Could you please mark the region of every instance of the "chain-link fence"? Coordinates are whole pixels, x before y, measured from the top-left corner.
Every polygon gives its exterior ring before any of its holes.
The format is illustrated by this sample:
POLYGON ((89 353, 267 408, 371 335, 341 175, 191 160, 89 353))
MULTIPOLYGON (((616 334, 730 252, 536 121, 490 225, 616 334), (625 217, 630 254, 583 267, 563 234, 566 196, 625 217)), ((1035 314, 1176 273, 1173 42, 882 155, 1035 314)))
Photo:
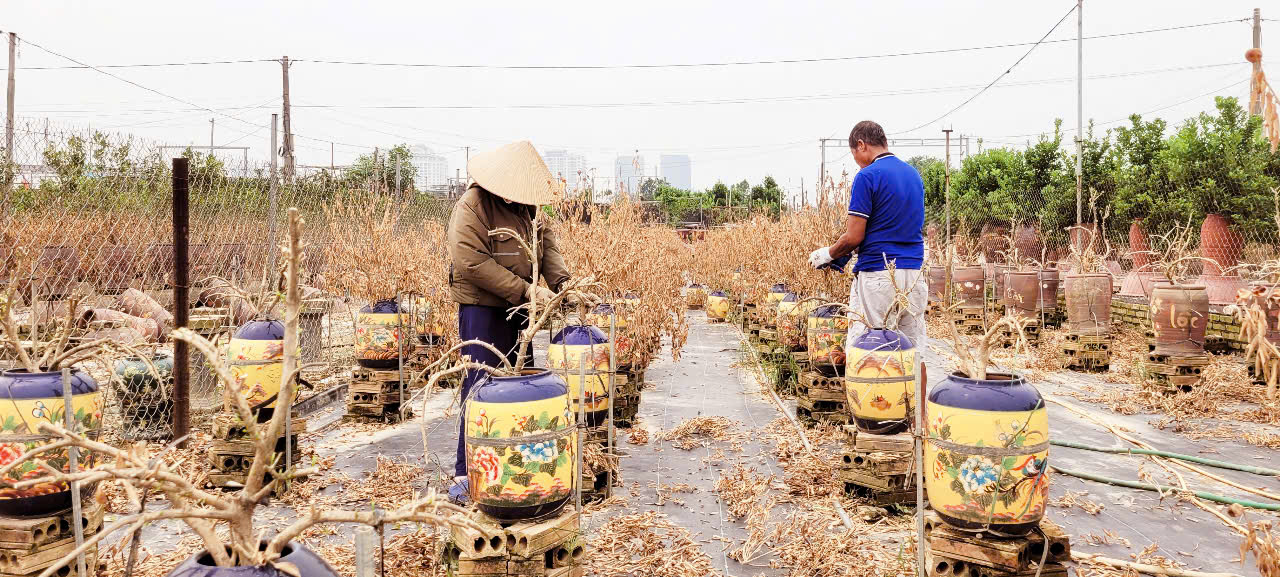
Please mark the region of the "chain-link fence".
MULTIPOLYGON (((70 318, 76 340, 87 343, 104 337, 131 345, 148 356, 171 348, 164 337, 172 323, 174 270, 171 156, 189 157, 189 236, 190 328, 223 346, 238 327, 275 301, 279 250, 272 249, 284 239, 287 208, 296 207, 306 220, 304 265, 308 299, 301 320, 302 362, 320 362, 328 369, 312 372, 310 381, 352 364, 355 311, 366 303, 325 279, 336 277, 335 268, 350 265, 332 260, 332 239, 349 224, 333 219, 327 210, 338 203, 359 204, 377 200, 395 220, 395 229, 408 235, 430 223, 442 228, 454 201, 399 188, 394 181, 320 169, 299 173, 292 182, 272 182, 269 164, 161 146, 126 135, 103 133, 18 119, 11 161, 5 174, 0 261, 6 271, 0 283, 15 294, 14 312, 21 338, 38 343, 70 318), (79 299, 77 310, 68 312, 69 304, 79 299)), ((170 379, 113 376, 116 362, 101 361, 84 363, 104 390, 104 407, 118 413, 121 431, 137 437, 166 437, 172 403, 170 379)), ((191 402, 194 412, 222 406, 222 393, 198 353, 192 363, 191 402)))

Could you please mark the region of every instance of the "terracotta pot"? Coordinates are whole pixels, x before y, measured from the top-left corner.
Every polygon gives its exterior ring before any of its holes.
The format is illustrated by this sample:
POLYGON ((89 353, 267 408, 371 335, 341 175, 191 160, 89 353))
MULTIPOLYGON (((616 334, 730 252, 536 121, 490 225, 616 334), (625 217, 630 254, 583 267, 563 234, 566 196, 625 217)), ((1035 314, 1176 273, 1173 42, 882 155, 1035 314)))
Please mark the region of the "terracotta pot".
MULTIPOLYGON (((1095 223, 1084 223, 1079 226, 1072 226, 1069 231, 1069 238, 1072 246, 1081 251, 1094 241, 1097 231, 1097 227, 1095 223)), ((1095 251, 1100 252, 1099 247, 1095 245, 1095 251)))
POLYGON ((1150 264, 1151 255, 1146 252, 1151 250, 1145 234, 1142 228, 1142 219, 1138 218, 1132 223, 1128 232, 1129 248, 1133 258, 1134 270, 1141 271, 1145 271, 1150 264))
POLYGON ((33 284, 36 292, 44 298, 55 300, 68 293, 79 276, 79 258, 77 252, 73 247, 63 246, 46 246, 41 251, 35 264, 33 277, 29 280, 23 279, 18 288, 19 294, 29 295, 33 284))
POLYGON ((88 327, 90 323, 99 322, 121 326, 126 326, 144 335, 147 340, 158 341, 162 333, 159 323, 154 320, 130 315, 116 310, 104 308, 95 308, 87 310, 79 316, 79 323, 81 327, 88 327))
POLYGON ((143 252, 139 265, 139 271, 145 286, 163 286, 168 278, 174 273, 174 249, 172 244, 151 243, 143 252))
POLYGON ((983 253, 987 262, 995 262, 1003 260, 999 253, 1008 249, 1006 237, 1008 233, 1007 228, 1000 226, 984 225, 981 231, 980 241, 983 253))
POLYGON ((971 379, 959 374, 950 374, 927 394, 926 411, 928 415, 924 459, 926 488, 933 508, 946 523, 965 531, 980 531, 999 536, 1022 536, 1035 529, 1044 515, 1048 497, 1049 420, 1044 400, 1037 390, 1018 375, 989 373, 985 380, 971 379))
POLYGON ((1280 343, 1280 286, 1264 282, 1254 282, 1245 290, 1240 291, 1236 302, 1242 306, 1251 306, 1256 305, 1264 311, 1267 324, 1267 339, 1276 343, 1280 343))
POLYGON ((255 317, 258 313, 257 309, 246 300, 238 296, 238 294, 226 280, 219 278, 213 278, 206 287, 199 292, 197 300, 207 306, 228 308, 232 319, 232 323, 238 326, 247 323, 255 317))
POLYGON ((1208 294, 1205 287, 1198 285, 1174 285, 1167 283, 1160 283, 1153 288, 1150 306, 1150 314, 1156 343, 1153 353, 1158 355, 1185 356, 1204 355, 1205 337, 1210 314, 1208 294))
POLYGON ((130 282, 137 278, 138 266, 138 250, 134 247, 127 245, 107 245, 99 248, 93 261, 88 267, 86 274, 86 280, 93 283, 105 293, 117 293, 127 288, 130 282))
POLYGON ((928 287, 929 300, 939 302, 945 302, 947 298, 946 268, 939 266, 931 266, 927 271, 926 276, 928 287))
POLYGON ((1201 256, 1211 260, 1204 262, 1204 275, 1223 275, 1223 270, 1235 267, 1244 247, 1244 239, 1239 233, 1231 229, 1229 221, 1221 215, 1215 214, 1209 214, 1205 218, 1201 228, 1201 256))
POLYGON ((1009 271, 1006 276, 1006 282, 1007 296, 1005 304, 1007 308, 1021 316, 1034 316, 1039 314, 1040 280, 1038 271, 1009 271))
POLYGON ((1067 326, 1069 332, 1082 335, 1102 335, 1110 333, 1110 314, 1112 294, 1112 280, 1110 274, 1097 273, 1093 274, 1070 274, 1065 277, 1065 297, 1068 321, 1067 326))
POLYGON ((1002 305, 1007 304, 1009 299, 1008 280, 1008 274, 1016 269, 1012 266, 1002 265, 994 265, 992 268, 991 280, 994 290, 994 297, 997 304, 1002 305))
POLYGON ((985 287, 985 272, 982 266, 973 267, 957 267, 952 269, 952 285, 956 298, 962 302, 964 306, 974 307, 983 306, 985 287))
POLYGON ((1019 254, 1022 258, 1040 259, 1042 244, 1039 237, 1040 235, 1032 225, 1024 225, 1019 227, 1015 235, 1014 245, 1017 249, 1019 254))
POLYGON ((173 315, 151 296, 139 290, 130 288, 119 295, 116 300, 117 308, 126 313, 138 317, 153 319, 160 324, 162 331, 173 324, 173 315))
POLYGON ((1039 304, 1045 311, 1052 311, 1056 309, 1057 305, 1057 295, 1060 284, 1060 270, 1050 268, 1039 270, 1040 292, 1040 299, 1039 304))

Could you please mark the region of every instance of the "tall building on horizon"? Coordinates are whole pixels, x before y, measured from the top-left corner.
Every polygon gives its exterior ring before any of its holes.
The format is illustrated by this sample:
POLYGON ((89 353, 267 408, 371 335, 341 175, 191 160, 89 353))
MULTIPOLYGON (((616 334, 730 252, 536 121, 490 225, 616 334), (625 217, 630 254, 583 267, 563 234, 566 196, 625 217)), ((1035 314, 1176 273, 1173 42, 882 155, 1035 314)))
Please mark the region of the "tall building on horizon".
POLYGON ((584 155, 570 152, 563 149, 550 149, 542 153, 542 157, 552 175, 565 179, 567 190, 573 190, 579 187, 581 179, 590 178, 585 174, 588 170, 587 160, 584 155))
POLYGON ((691 160, 689 156, 684 154, 662 154, 659 160, 661 177, 667 181, 673 187, 686 190, 692 190, 691 171, 691 160))
POLYGON ((416 167, 417 171, 414 182, 415 188, 420 191, 429 191, 438 190, 442 187, 447 187, 449 178, 448 163, 447 158, 436 153, 431 149, 423 145, 416 145, 410 148, 411 156, 411 163, 416 167))
POLYGON ((639 155, 629 155, 627 156, 618 156, 615 162, 615 184, 614 193, 624 193, 637 198, 645 171, 644 157, 639 155))

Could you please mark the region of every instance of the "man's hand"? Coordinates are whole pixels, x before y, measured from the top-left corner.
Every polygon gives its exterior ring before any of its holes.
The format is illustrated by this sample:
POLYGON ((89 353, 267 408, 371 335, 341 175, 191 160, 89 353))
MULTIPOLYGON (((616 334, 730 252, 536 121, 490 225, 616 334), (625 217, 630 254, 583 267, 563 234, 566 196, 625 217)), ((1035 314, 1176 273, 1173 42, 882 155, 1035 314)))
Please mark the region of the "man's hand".
POLYGON ((812 252, 809 257, 809 263, 816 269, 833 262, 830 247, 822 247, 812 252))
POLYGON ((556 294, 548 288, 536 285, 531 285, 529 291, 530 300, 535 302, 540 305, 547 303, 554 298, 555 298, 556 294))

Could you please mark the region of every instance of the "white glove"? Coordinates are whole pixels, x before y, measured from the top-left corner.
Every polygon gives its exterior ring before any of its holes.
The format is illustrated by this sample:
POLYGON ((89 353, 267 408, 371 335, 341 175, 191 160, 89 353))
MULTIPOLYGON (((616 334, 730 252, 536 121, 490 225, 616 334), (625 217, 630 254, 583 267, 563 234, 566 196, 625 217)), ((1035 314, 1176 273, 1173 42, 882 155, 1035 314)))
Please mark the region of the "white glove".
POLYGON ((548 302, 556 296, 555 293, 548 288, 536 285, 531 285, 529 289, 529 298, 540 305, 548 302))
POLYGON ((830 252, 830 247, 822 247, 812 252, 809 257, 809 263, 816 269, 828 264, 834 260, 830 252))

